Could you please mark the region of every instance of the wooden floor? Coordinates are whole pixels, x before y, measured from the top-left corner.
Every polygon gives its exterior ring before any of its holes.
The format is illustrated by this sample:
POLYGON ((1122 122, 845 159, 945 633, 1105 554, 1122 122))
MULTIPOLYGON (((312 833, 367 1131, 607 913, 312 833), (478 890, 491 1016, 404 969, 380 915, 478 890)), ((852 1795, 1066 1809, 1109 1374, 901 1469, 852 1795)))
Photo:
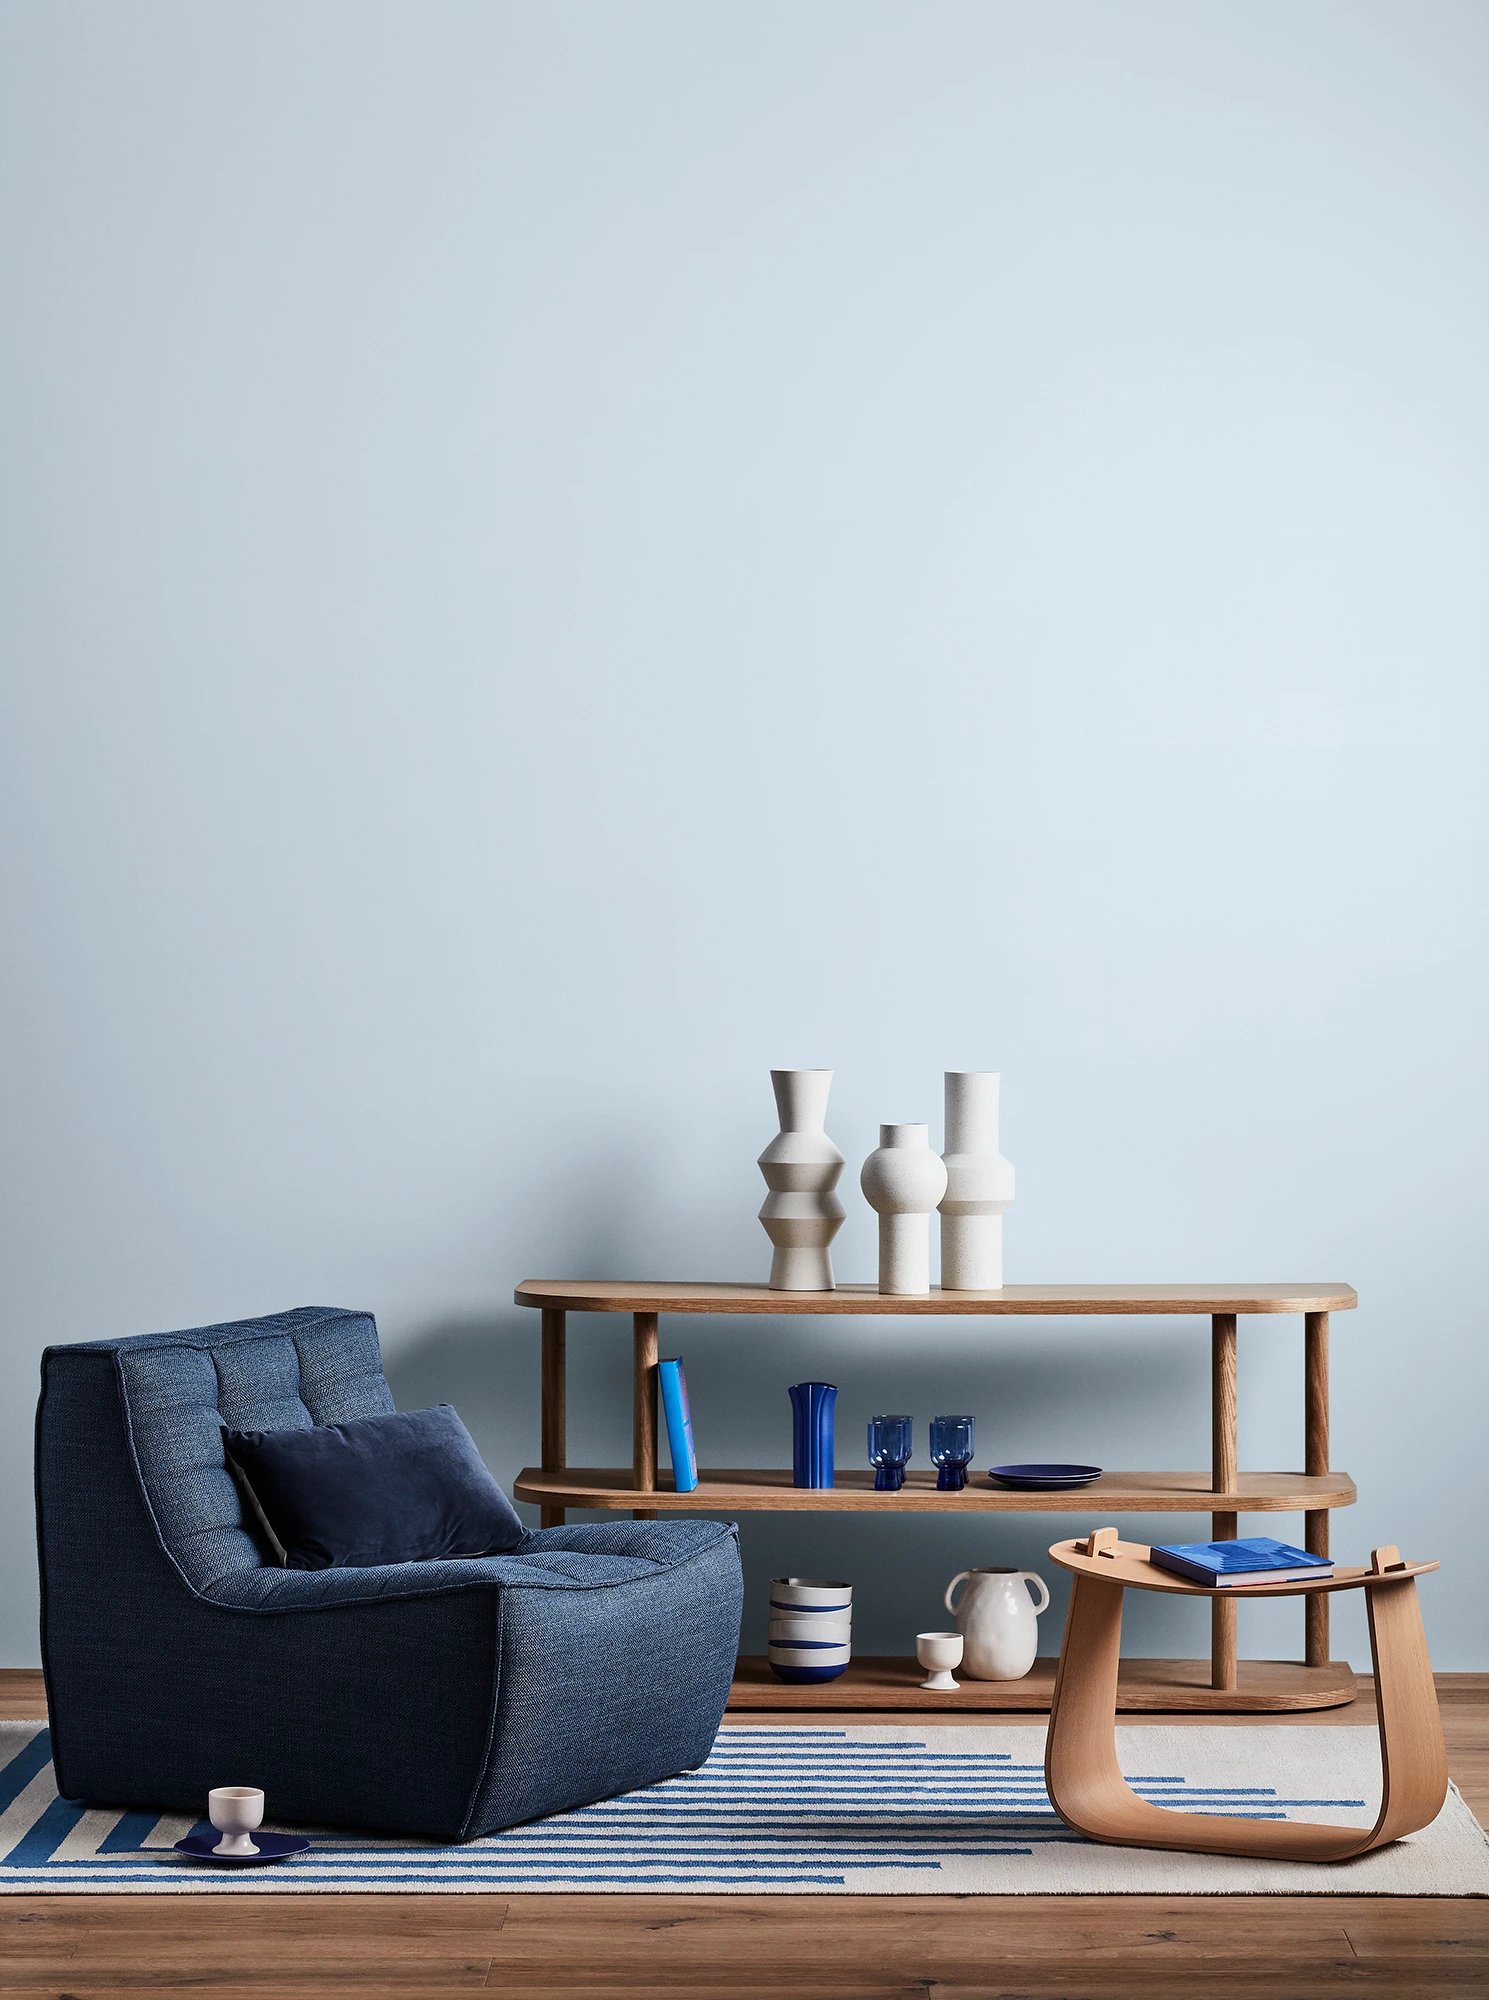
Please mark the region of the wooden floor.
MULTIPOLYGON (((487 1989, 527 2000, 674 2000, 714 1993, 741 2000, 1221 2000, 1325 2000, 1332 1995, 1489 1996, 1489 1899, 949 1897, 329 1896, 298 1897, 0 1897, 0 1994, 32 2000, 140 2000, 140 1995, 188 1992, 261 2000, 323 2000, 333 1994, 388 2000, 452 1989, 487 1989)), ((1452 1776, 1481 1821, 1489 1817, 1489 1675, 1438 1676, 1452 1776)), ((1352 1707, 1293 1717, 1237 1718, 1232 1725, 1356 1726, 1374 1721, 1368 1684, 1352 1707)), ((39 1674, 0 1673, 0 1717, 43 1715, 39 1674)), ((1216 1717, 1124 1716, 1124 1724, 1214 1725, 1216 1717)), ((797 1726, 809 1718, 778 1711, 741 1720, 797 1726)), ((853 1715, 854 1723, 906 1717, 853 1715)))

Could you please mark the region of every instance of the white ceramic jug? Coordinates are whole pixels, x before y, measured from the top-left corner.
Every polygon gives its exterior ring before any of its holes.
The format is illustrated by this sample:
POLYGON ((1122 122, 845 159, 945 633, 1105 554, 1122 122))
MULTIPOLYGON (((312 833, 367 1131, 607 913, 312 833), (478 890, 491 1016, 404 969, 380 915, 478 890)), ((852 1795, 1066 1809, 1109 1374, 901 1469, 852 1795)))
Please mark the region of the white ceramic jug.
POLYGON ((981 1568, 959 1573, 946 1588, 945 1602, 964 1638, 963 1672, 974 1679, 997 1681, 1022 1678, 1030 1671, 1038 1651, 1037 1616, 1049 1607, 1050 1597, 1044 1582, 1036 1573, 1002 1568, 981 1568), (1039 1601, 1032 1603, 1024 1583, 1037 1586, 1039 1601), (952 1604, 958 1584, 967 1584, 958 1604, 952 1604))

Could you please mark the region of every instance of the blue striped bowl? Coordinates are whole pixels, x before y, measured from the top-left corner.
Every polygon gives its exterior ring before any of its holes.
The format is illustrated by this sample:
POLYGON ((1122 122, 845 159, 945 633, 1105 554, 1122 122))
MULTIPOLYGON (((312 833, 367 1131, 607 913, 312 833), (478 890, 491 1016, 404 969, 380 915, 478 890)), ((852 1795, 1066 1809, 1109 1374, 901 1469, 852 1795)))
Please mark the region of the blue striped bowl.
POLYGON ((799 1578, 771 1579, 767 1661, 774 1675, 787 1682, 812 1682, 832 1680, 843 1672, 851 1660, 851 1585, 834 1580, 799 1578))

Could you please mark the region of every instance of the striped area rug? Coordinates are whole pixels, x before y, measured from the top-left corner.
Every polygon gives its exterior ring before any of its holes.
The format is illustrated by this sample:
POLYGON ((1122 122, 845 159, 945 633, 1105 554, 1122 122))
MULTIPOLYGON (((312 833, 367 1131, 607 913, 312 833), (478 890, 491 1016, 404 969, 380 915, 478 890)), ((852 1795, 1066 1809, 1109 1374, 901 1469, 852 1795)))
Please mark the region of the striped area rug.
MULTIPOLYGON (((458 1846, 312 1830, 312 1849, 272 1867, 238 1870, 194 1864, 173 1852, 174 1841, 209 1825, 180 1816, 83 1808, 57 1797, 44 1725, 0 1723, 0 1890, 19 1892, 278 1894, 314 1891, 906 1894, 1209 1893, 1489 1894, 1489 1842, 1455 1791, 1435 1826, 1378 1854, 1338 1866, 1256 1862, 1100 1846, 1071 1833, 1050 1809, 1042 1774, 1042 1726, 725 1728, 704 1767, 639 1792, 458 1846)), ((1372 1728, 1127 1728, 1117 1733, 1124 1770, 1141 1797, 1195 1811, 1372 1824, 1380 1788, 1375 1734, 1372 1728)))

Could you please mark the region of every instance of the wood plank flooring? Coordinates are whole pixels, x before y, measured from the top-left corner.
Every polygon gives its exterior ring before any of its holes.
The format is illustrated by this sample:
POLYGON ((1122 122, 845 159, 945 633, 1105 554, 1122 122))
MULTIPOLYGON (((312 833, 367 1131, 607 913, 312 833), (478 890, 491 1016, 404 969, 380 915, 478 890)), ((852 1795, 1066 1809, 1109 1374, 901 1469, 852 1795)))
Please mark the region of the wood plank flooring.
MULTIPOLYGON (((651 1897, 573 1895, 494 1897, 0 1897, 0 1994, 24 2000, 128 2000, 185 1990, 235 2000, 325 2000, 340 1993, 375 2000, 484 1988, 521 2000, 664 2000, 716 1993, 730 2000, 1200 2000, 1328 2000, 1348 1994, 1439 2000, 1489 1995, 1489 1899, 1046 1897, 1013 1898, 651 1897)), ((1489 1818, 1489 1675, 1438 1676, 1452 1775, 1480 1819, 1489 1818)), ((39 1674, 0 1672, 0 1717, 43 1715, 39 1674)), ((1293 1726, 1357 1726, 1374 1721, 1368 1681, 1351 1708, 1256 1720, 1293 1726)), ((1124 1717, 1124 1721, 1206 1726, 1216 1717, 1124 1717)), ((777 1711, 741 1719, 795 1726, 814 1718, 777 1711)), ((854 1723, 906 1717, 854 1715, 854 1723)))

